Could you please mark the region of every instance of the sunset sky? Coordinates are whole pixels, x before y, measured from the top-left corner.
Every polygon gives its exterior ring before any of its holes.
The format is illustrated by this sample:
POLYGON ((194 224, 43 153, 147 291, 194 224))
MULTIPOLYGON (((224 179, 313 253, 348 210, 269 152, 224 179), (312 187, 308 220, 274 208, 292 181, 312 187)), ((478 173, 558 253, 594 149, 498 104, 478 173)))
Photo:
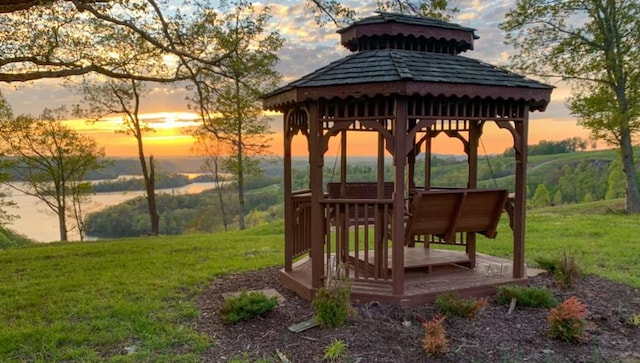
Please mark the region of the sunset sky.
MULTIPOLYGON (((272 8, 273 25, 288 40, 279 54, 281 60, 278 68, 284 77, 283 83, 288 83, 350 53, 339 45, 339 37, 333 24, 318 28, 304 1, 278 1, 268 5, 272 8)), ((143 109, 146 118, 155 131, 147 135, 144 141, 147 154, 163 156, 191 155, 192 138, 185 132, 185 127, 197 125, 197 117, 188 110, 185 99, 186 91, 175 88, 170 89, 159 87, 152 89, 151 95, 143 100, 143 109)), ((461 12, 452 21, 476 29, 476 33, 480 38, 475 41, 475 50, 462 54, 467 57, 475 58, 496 65, 504 65, 511 50, 502 44, 505 35, 498 29, 498 24, 503 20, 505 12, 514 4, 515 0, 451 0, 451 4, 460 8, 461 12)), ((63 105, 70 106, 78 101, 77 97, 54 80, 41 80, 24 84, 0 85, 0 89, 16 114, 30 113, 37 115, 45 108, 57 108, 63 105)), ((552 101, 545 113, 536 112, 531 115, 529 144, 534 144, 542 140, 560 140, 575 136, 588 138, 588 131, 578 126, 563 103, 570 93, 566 85, 558 82, 552 96, 552 101)), ((86 134, 94 137, 104 146, 108 156, 124 156, 135 155, 136 147, 133 137, 115 133, 120 117, 93 124, 87 124, 81 120, 69 120, 69 124, 86 134)), ((512 141, 506 132, 487 129, 482 138, 487 153, 502 153, 512 141)), ((282 117, 274 114, 272 142, 274 154, 282 154, 282 117)), ((360 150, 359 154, 372 154, 370 140, 349 138, 350 150, 360 150)), ((365 8, 357 1, 347 1, 346 4, 359 10, 357 17, 371 16, 375 8, 375 1, 365 8)), ((445 142, 436 139, 436 152, 460 153, 460 146, 456 143, 450 143, 456 148, 438 147, 445 142)), ((299 144, 297 154, 306 156, 306 148, 299 144)))

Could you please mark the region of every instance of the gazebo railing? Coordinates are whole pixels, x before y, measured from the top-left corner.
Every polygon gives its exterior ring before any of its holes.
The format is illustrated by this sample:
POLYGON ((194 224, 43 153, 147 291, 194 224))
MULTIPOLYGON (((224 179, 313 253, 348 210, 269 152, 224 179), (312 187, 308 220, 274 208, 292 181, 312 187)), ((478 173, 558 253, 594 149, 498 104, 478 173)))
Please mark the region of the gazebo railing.
POLYGON ((392 200, 388 199, 333 199, 329 198, 322 201, 325 210, 326 222, 324 246, 325 254, 325 269, 326 276, 334 276, 343 272, 353 281, 391 283, 391 264, 390 241, 391 210, 392 200))
MULTIPOLYGON (((293 232, 292 239, 289 244, 285 258, 290 261, 295 258, 303 255, 311 250, 312 239, 311 232, 311 194, 309 190, 301 190, 293 193, 292 198, 292 208, 293 218, 289 219, 293 221, 293 232)), ((316 239, 320 238, 318 235, 316 239)))

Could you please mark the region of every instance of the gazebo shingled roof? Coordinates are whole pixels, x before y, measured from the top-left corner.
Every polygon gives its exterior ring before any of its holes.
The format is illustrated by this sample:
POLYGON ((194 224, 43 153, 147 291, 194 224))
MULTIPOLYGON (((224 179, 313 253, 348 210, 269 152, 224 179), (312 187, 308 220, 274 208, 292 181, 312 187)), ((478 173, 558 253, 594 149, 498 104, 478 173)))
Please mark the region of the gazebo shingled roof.
POLYGON ((329 98, 334 91, 331 87, 340 87, 343 94, 363 94, 363 85, 369 84, 373 90, 381 90, 376 84, 398 82, 396 87, 385 86, 383 95, 394 93, 404 95, 418 94, 422 96, 429 94, 434 96, 485 97, 508 99, 515 96, 531 103, 533 110, 544 111, 548 102, 549 93, 553 87, 524 77, 481 61, 457 55, 421 52, 393 49, 383 49, 356 53, 336 61, 266 95, 264 104, 265 108, 279 109, 284 104, 302 102, 307 98, 316 99, 320 97, 329 98), (413 87, 408 87, 406 83, 412 83, 413 87), (295 89, 298 92, 287 92, 295 89), (285 97, 274 97, 278 95, 285 97))
MULTIPOLYGON (((264 108, 284 113, 284 175, 285 265, 279 276, 282 284, 310 300, 328 277, 342 274, 352 281, 352 299, 362 301, 384 301, 402 305, 413 305, 432 300, 440 293, 454 290, 464 295, 485 295, 496 290, 494 285, 526 281, 524 258, 528 117, 529 111, 544 111, 549 102, 553 87, 459 54, 473 48, 476 37, 474 29, 433 19, 379 12, 340 30, 342 44, 353 53, 263 96, 264 108), (478 148, 484 126, 488 121, 510 134, 515 152, 515 179, 512 196, 506 204, 507 189, 478 190, 478 148), (451 189, 431 185, 431 140, 442 134, 461 144, 467 156, 468 178, 466 185, 451 189), (493 239, 502 210, 507 211, 513 235, 513 255, 511 276, 500 274, 485 275, 479 270, 476 257, 476 234, 481 233, 493 239), (348 135, 362 131, 377 132, 377 175, 375 183, 353 181, 348 175, 348 135), (293 191, 292 138, 304 134, 309 152, 309 189, 293 191), (323 184, 324 166, 331 138, 339 137, 339 183, 323 184), (446 233, 429 229, 430 218, 445 216, 446 233), (429 248, 431 244, 452 244, 465 247, 464 252, 429 248), (414 166, 424 152, 424 179, 417 177, 414 166), (386 153, 393 158, 393 177, 385 176, 386 153), (478 225, 484 216, 493 216, 481 230, 478 225), (423 215, 407 213, 413 207, 423 215), (417 204, 431 199, 426 208, 417 204), (424 244, 425 248, 414 247, 416 242, 424 244), (501 197, 489 202, 490 195, 501 197)), ((481 257, 485 263, 502 267, 505 261, 481 257)))

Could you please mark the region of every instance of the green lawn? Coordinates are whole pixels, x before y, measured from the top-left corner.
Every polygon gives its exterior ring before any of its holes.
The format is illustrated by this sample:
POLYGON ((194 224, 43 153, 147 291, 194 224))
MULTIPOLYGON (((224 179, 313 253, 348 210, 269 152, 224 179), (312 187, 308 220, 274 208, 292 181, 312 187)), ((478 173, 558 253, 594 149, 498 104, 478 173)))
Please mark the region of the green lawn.
MULTIPOLYGON (((603 201, 591 203, 554 207, 527 211, 525 256, 528 265, 535 266, 535 257, 560 258, 565 245, 568 253, 574 257, 582 272, 588 274, 594 274, 640 288, 640 217, 623 215, 618 211, 625 206, 619 201, 603 201)), ((479 237, 478 252, 511 258, 513 247, 506 216, 502 219, 497 239, 491 240, 479 237)))
MULTIPOLYGON (((55 244, 0 250, 0 361, 142 361, 193 362, 211 343, 209 338, 194 332, 193 324, 198 314, 196 299, 199 291, 218 275, 282 264, 283 256, 282 223, 241 232, 134 239, 100 242, 55 244), (134 348, 135 354, 125 355, 125 348, 134 348)), ((585 272, 596 274, 640 288, 640 218, 605 212, 612 204, 599 202, 578 206, 548 208, 529 212, 527 222, 527 260, 530 264, 538 256, 559 257, 565 245, 585 272)), ((479 252, 510 257, 512 249, 505 217, 497 240, 479 240, 479 252)))
POLYGON ((212 235, 192 235, 85 243, 54 244, 18 249, 0 250, 0 362, 17 361, 97 361, 107 357, 114 361, 179 361, 192 362, 209 344, 208 338, 195 332, 191 326, 198 313, 195 303, 197 294, 207 282, 221 274, 283 264, 282 224, 246 231, 212 235), (135 347, 136 354, 124 355, 124 347, 135 347), (175 351, 185 352, 177 357, 175 351))

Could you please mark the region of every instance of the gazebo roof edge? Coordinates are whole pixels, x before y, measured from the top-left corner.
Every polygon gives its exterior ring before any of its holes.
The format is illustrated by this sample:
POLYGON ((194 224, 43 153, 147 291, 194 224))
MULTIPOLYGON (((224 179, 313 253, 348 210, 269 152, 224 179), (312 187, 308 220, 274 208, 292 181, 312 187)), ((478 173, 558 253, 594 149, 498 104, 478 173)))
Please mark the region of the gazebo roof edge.
POLYGON ((325 99, 343 99, 365 97, 391 96, 391 95, 444 97, 475 98, 501 100, 525 101, 529 103, 531 111, 545 111, 550 99, 552 88, 546 89, 539 89, 516 87, 502 87, 464 84, 420 83, 400 81, 391 83, 369 83, 345 85, 333 87, 312 87, 292 89, 278 94, 264 100, 264 109, 282 112, 291 105, 302 103, 306 101, 325 99))

